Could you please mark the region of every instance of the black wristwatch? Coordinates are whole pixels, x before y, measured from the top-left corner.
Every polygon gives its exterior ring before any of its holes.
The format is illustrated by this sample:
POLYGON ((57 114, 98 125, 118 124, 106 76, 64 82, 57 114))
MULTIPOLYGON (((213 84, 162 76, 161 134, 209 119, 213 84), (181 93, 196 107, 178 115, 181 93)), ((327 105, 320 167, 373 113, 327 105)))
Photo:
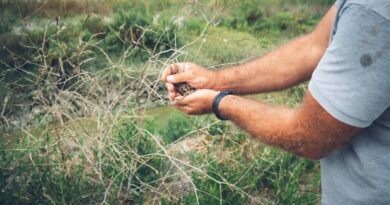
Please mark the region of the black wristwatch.
POLYGON ((212 110, 216 117, 221 120, 226 120, 220 113, 218 109, 219 105, 221 101, 225 96, 233 94, 232 91, 228 90, 224 90, 220 92, 214 99, 212 105, 212 110))

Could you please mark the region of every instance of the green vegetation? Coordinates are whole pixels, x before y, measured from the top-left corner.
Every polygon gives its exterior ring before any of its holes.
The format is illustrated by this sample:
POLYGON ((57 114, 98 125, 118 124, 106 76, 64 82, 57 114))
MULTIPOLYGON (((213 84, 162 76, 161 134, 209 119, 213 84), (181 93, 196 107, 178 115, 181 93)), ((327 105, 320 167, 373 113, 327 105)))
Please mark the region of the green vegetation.
POLYGON ((168 121, 168 125, 161 130, 162 138, 163 142, 167 144, 173 143, 174 142, 180 138, 186 135, 192 131, 192 127, 191 122, 189 122, 187 118, 186 119, 183 115, 175 114, 174 114, 169 117, 168 121))
MULTIPOLYGON (((110 0, 97 3, 92 0, 55 0, 32 3, 21 1, 0 3, 0 129, 0 204, 280 204, 317 204, 319 199, 319 163, 306 160, 263 145, 248 136, 231 123, 217 121, 214 116, 188 117, 169 108, 165 90, 159 79, 160 72, 167 64, 182 61, 193 61, 215 70, 224 65, 240 63, 263 53, 294 37, 311 31, 322 15, 333 2, 328 0, 315 1, 301 0, 288 1, 282 0, 217 1, 209 0, 190 2, 175 0, 154 1, 110 0)), ((270 103, 295 106, 300 102, 305 89, 305 84, 285 91, 252 96, 270 103)))

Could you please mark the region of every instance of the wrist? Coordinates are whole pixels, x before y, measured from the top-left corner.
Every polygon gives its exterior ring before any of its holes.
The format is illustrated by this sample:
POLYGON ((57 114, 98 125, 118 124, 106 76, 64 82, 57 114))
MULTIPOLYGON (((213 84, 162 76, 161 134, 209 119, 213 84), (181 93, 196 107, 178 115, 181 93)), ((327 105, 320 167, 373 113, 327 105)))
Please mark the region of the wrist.
POLYGON ((207 85, 206 83, 205 88, 213 90, 217 90, 216 87, 216 82, 218 77, 216 73, 216 71, 207 71, 209 72, 207 76, 207 85))
POLYGON ((208 81, 209 83, 209 88, 213 90, 220 91, 227 89, 223 84, 223 73, 220 71, 211 71, 210 78, 208 81))

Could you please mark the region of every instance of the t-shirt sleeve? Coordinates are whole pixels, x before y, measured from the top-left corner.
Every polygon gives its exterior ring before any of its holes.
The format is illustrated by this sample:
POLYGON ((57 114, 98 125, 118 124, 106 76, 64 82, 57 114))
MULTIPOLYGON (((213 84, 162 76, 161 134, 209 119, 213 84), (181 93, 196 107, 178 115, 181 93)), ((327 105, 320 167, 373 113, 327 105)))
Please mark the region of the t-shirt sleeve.
POLYGON ((361 5, 351 5, 344 9, 339 17, 337 24, 337 29, 328 48, 316 69, 309 84, 309 90, 313 96, 325 110, 337 119, 349 125, 362 128, 367 127, 383 113, 390 105, 390 22, 374 11, 361 5))

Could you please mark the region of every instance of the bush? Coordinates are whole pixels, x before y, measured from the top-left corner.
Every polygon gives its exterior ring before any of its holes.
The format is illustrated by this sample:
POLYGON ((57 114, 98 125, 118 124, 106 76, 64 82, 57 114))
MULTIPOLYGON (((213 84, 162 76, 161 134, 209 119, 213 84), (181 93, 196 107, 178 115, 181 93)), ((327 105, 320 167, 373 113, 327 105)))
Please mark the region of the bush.
POLYGON ((2 23, 0 25, 0 35, 3 34, 8 34, 12 31, 14 27, 18 26, 19 19, 15 17, 14 13, 8 10, 3 10, 5 11, 0 10, 0 18, 2 23))
POLYGON ((88 41, 92 36, 93 35, 97 35, 97 38, 100 39, 104 39, 104 38, 109 31, 109 29, 105 22, 103 21, 103 17, 93 14, 89 14, 81 23, 81 29, 83 30, 82 34, 83 38, 84 41, 88 41))
MULTIPOLYGON (((122 192, 122 198, 138 204, 143 204, 145 191, 149 187, 142 188, 146 184, 151 187, 156 187, 164 173, 164 164, 165 158, 157 154, 161 151, 153 137, 153 133, 156 128, 154 122, 148 121, 139 124, 135 121, 123 121, 118 124, 114 130, 112 144, 106 147, 104 156, 102 156, 102 169, 104 178, 107 179, 113 180, 112 195, 115 196, 118 191, 122 192), (123 183, 127 186, 122 187, 123 183)), ((99 153, 98 149, 95 153, 99 153)), ((114 201, 118 199, 114 197, 114 201)))
POLYGON ((84 166, 87 162, 83 153, 79 149, 72 152, 65 152, 60 143, 54 141, 57 140, 46 131, 39 136, 26 135, 19 138, 13 146, 14 150, 7 147, 4 141, 0 142, 0 187, 2 191, 0 193, 0 204, 77 204, 96 203, 102 199, 102 195, 98 194, 103 192, 104 184, 96 183, 90 180, 91 175, 87 174, 86 167, 84 166), (81 193, 85 197, 80 197, 81 193))
POLYGON ((111 6, 112 0, 108 1, 86 0, 52 0, 48 1, 40 0, 33 1, 17 0, 5 0, 0 2, 0 12, 1 14, 4 10, 8 10, 15 14, 20 15, 21 18, 29 17, 33 16, 50 18, 54 18, 58 16, 65 16, 85 14, 92 13, 107 14, 111 10, 111 6))
POLYGON ((186 117, 181 114, 172 114, 168 120, 168 122, 167 127, 166 127, 159 131, 162 136, 162 139, 165 144, 169 144, 184 136, 189 133, 192 129, 192 125, 191 123, 186 117))
POLYGON ((208 133, 211 135, 215 136, 216 135, 223 135, 226 131, 227 126, 226 122, 220 121, 216 122, 218 123, 213 123, 208 129, 208 133))
POLYGON ((105 43, 108 52, 113 53, 117 53, 119 47, 119 51, 123 52, 128 48, 132 48, 137 52, 133 55, 143 62, 153 55, 159 54, 157 57, 168 57, 172 55, 174 51, 172 49, 182 46, 175 35, 177 28, 170 20, 160 20, 154 21, 152 15, 143 7, 134 8, 127 10, 120 9, 114 17, 114 23, 111 25, 113 33, 108 37, 105 43), (112 35, 116 35, 116 37, 112 36, 112 35))
POLYGON ((184 26, 187 34, 188 32, 190 35, 199 36, 205 28, 206 26, 205 22, 200 20, 196 18, 193 18, 189 20, 184 24, 184 26))
POLYGON ((318 20, 317 17, 319 16, 296 14, 289 12, 279 12, 274 15, 259 22, 253 27, 254 31, 260 32, 265 31, 270 31, 275 33, 284 32, 286 31, 290 33, 299 34, 304 33, 308 31, 313 27, 318 20))
POLYGON ((247 1, 241 4, 240 4, 239 8, 234 10, 231 15, 224 19, 223 18, 222 25, 224 26, 242 31, 246 31, 250 29, 250 27, 257 23, 262 21, 266 17, 264 8, 260 7, 257 2, 253 1, 247 1))
POLYGON ((283 11, 274 11, 274 7, 279 3, 282 7, 287 2, 281 1, 271 4, 266 1, 246 1, 240 5, 238 9, 232 11, 232 14, 222 19, 221 25, 225 27, 232 28, 237 30, 250 32, 254 34, 262 33, 263 34, 268 32, 273 33, 288 32, 286 33, 295 35, 304 33, 310 30, 318 21, 321 17, 321 14, 311 12, 297 6, 297 5, 301 5, 296 2, 289 2, 287 7, 292 7, 283 11), (300 12, 293 11, 296 6, 300 11, 300 12))
MULTIPOLYGON (((229 143, 231 146, 223 148, 223 154, 221 157, 213 148, 209 148, 209 152, 204 155, 195 154, 191 155, 191 163, 197 167, 202 167, 205 171, 204 173, 194 172, 192 176, 193 182, 197 188, 199 201, 200 204, 234 204, 259 203, 259 201, 254 201, 253 196, 262 196, 256 199, 265 204, 317 204, 319 197, 318 193, 319 183, 319 175, 312 174, 318 172, 318 164, 310 161, 293 156, 287 153, 282 153, 278 150, 268 148, 263 146, 257 147, 246 142, 243 144, 229 143), (302 191, 304 183, 307 187, 302 191)), ((182 198, 185 204, 196 204, 196 198, 195 193, 192 193, 182 198)))
POLYGON ((272 200, 277 204, 316 204, 319 199, 318 191, 320 179, 318 175, 312 175, 312 173, 318 172, 319 168, 318 164, 316 162, 305 160, 287 153, 271 152, 269 158, 274 158, 272 166, 270 166, 264 178, 261 182, 260 186, 264 188, 268 187, 271 190, 273 190, 273 195, 272 200), (302 184, 306 184, 307 192, 301 192, 300 187, 301 189, 302 184))
POLYGON ((0 141, 0 198, 0 204, 95 204, 104 202, 110 204, 143 204, 145 197, 145 192, 149 192, 161 183, 161 178, 165 175, 166 158, 162 156, 161 151, 151 134, 157 129, 152 121, 139 122, 131 120, 119 120, 111 132, 99 139, 99 145, 89 141, 96 141, 95 136, 80 135, 74 142, 66 136, 58 136, 51 132, 48 128, 34 133, 22 134, 13 141, 1 136, 0 141))

